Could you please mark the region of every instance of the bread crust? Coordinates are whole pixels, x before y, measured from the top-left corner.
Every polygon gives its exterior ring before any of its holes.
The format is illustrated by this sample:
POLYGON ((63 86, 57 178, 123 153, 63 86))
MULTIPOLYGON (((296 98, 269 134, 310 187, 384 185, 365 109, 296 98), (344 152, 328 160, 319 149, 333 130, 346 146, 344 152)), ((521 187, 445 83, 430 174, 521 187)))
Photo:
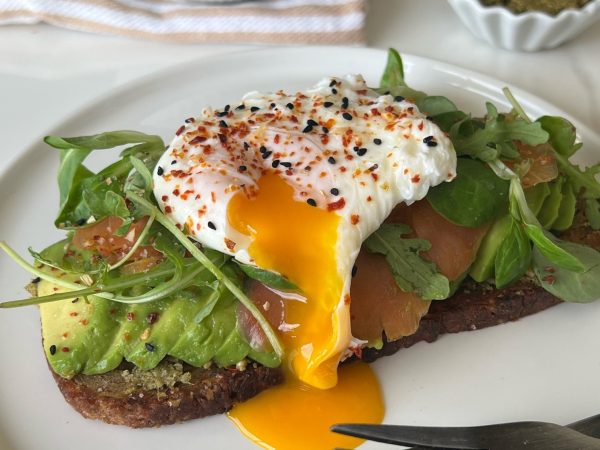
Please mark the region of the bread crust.
POLYGON ((192 375, 187 383, 176 383, 173 387, 148 390, 140 389, 117 391, 113 389, 107 392, 99 386, 104 383, 110 383, 110 377, 121 377, 122 371, 127 370, 127 366, 122 366, 108 374, 109 380, 100 380, 104 375, 78 375, 70 379, 65 379, 51 371, 57 384, 65 399, 75 410, 88 419, 97 419, 111 424, 122 425, 134 428, 156 427, 227 412, 237 403, 247 400, 267 388, 281 383, 284 379, 280 370, 251 364, 243 370, 212 367, 208 368, 196 368, 185 365, 184 370, 192 375))

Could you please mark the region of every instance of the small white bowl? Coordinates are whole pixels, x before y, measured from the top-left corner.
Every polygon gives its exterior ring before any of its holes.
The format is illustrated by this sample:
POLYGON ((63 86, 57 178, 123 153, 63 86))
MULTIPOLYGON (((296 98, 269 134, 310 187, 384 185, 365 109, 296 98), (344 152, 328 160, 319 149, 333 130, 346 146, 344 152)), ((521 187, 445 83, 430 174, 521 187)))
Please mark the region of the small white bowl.
POLYGON ((509 50, 526 51, 535 51, 554 48, 574 37, 600 18, 600 0, 593 0, 580 9, 569 9, 561 11, 556 17, 540 12, 530 12, 519 14, 515 14, 506 8, 499 6, 487 7, 482 5, 479 0, 448 0, 451 6, 468 29, 476 36, 495 46, 509 50))

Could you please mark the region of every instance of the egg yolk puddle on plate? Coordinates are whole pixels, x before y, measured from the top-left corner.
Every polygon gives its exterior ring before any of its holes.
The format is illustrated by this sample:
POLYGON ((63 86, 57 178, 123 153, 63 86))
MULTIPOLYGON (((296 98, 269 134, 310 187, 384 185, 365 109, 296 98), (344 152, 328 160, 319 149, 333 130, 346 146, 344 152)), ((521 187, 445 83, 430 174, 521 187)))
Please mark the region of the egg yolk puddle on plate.
POLYGON ((340 435, 329 431, 330 426, 337 423, 381 423, 384 412, 383 400, 377 378, 369 366, 364 363, 356 362, 341 366, 337 386, 324 390, 308 386, 295 379, 288 378, 284 384, 269 389, 246 402, 236 405, 228 415, 244 435, 258 445, 266 449, 285 450, 331 450, 335 448, 354 448, 361 444, 363 440, 340 435))

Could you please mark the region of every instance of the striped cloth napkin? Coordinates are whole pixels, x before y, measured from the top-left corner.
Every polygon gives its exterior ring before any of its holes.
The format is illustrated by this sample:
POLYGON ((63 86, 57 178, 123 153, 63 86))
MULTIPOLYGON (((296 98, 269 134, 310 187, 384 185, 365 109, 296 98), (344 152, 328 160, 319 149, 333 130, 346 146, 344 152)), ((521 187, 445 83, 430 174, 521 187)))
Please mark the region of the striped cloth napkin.
POLYGON ((234 2, 226 0, 187 1, 183 0, 0 0, 0 24, 30 24, 42 22, 75 30, 150 39, 194 43, 250 43, 283 44, 364 44, 364 28, 366 12, 365 0, 250 0, 234 2))

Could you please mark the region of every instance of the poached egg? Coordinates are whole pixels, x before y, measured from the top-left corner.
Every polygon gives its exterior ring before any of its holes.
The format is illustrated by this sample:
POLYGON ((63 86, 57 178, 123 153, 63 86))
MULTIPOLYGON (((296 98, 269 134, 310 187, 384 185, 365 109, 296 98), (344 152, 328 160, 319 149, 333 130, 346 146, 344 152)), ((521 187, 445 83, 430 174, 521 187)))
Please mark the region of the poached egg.
POLYGON ((378 94, 369 88, 360 75, 350 75, 340 78, 326 78, 310 89, 292 94, 281 91, 273 93, 249 92, 240 103, 217 110, 206 108, 198 118, 187 118, 154 170, 155 196, 161 209, 192 238, 204 245, 230 255, 240 262, 281 274, 299 287, 303 296, 286 302, 286 327, 280 327, 279 333, 286 350, 286 366, 293 378, 315 389, 330 389, 337 385, 338 365, 354 342, 350 327, 350 286, 352 269, 363 241, 378 228, 395 206, 402 202, 410 204, 424 197, 429 188, 455 177, 456 155, 448 137, 412 103, 404 98, 378 94))

